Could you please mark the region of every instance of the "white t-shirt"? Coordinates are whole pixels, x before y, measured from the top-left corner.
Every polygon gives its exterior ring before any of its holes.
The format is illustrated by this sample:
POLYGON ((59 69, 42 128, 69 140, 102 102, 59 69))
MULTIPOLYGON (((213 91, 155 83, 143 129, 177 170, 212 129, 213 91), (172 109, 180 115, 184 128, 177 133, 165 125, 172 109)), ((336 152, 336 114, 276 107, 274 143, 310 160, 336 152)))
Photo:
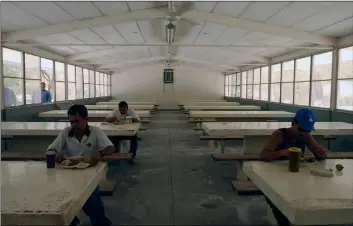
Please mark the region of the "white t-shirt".
MULTIPOLYGON (((119 109, 117 109, 119 108, 115 109, 109 114, 107 118, 109 117, 113 117, 116 116, 118 120, 121 120, 123 116, 122 114, 121 116, 119 109)), ((140 120, 140 119, 136 111, 132 108, 128 108, 128 110, 126 116, 132 116, 130 117, 135 118, 139 120, 140 120)))
POLYGON ((60 153, 60 152, 64 151, 67 157, 79 156, 90 157, 95 153, 99 151, 104 149, 109 146, 113 146, 112 142, 109 139, 105 133, 99 128, 95 126, 89 126, 80 143, 74 135, 70 126, 62 130, 58 136, 51 145, 49 145, 48 149, 54 149, 60 153))

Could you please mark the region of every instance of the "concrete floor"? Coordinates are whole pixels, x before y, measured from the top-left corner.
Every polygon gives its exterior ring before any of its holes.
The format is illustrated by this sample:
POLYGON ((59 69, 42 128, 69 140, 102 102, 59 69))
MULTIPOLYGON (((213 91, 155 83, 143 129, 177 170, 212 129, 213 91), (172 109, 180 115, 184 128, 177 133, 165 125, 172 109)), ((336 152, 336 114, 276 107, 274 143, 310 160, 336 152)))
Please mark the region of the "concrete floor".
MULTIPOLYGON (((113 179, 117 181, 117 189, 112 197, 103 197, 107 215, 115 225, 144 225, 148 224, 161 225, 243 225, 264 225, 268 224, 266 216, 266 204, 262 196, 237 196, 230 184, 236 174, 235 162, 216 162, 209 156, 213 149, 208 147, 208 142, 199 140, 200 132, 194 131, 182 113, 163 111, 155 114, 150 125, 145 126, 149 129, 139 133, 142 138, 140 142, 135 165, 131 165, 126 162, 122 162, 114 166, 110 166, 108 179, 113 179)), ((83 216, 84 224, 90 224, 87 218, 83 216)))

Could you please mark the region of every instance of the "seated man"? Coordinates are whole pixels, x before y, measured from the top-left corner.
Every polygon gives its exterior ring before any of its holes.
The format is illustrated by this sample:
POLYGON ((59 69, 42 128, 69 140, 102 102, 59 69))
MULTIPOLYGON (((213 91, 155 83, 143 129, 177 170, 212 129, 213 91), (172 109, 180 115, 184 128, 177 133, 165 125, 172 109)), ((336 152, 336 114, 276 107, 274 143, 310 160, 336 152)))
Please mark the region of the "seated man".
MULTIPOLYGON (((125 101, 121 101, 118 106, 120 108, 114 110, 107 116, 106 120, 107 122, 116 123, 118 122, 127 116, 131 116, 132 118, 132 122, 135 123, 139 123, 140 119, 137 113, 134 109, 128 107, 128 105, 125 101)), ((137 133, 132 137, 128 138, 130 141, 130 149, 129 153, 132 153, 132 158, 135 158, 137 149, 138 147, 138 138, 137 133)), ((119 142, 120 141, 114 141, 115 144, 119 142)))
MULTIPOLYGON (((275 131, 271 136, 267 144, 262 151, 260 155, 260 160, 266 161, 283 160, 287 160, 289 155, 288 148, 293 147, 301 148, 303 155, 305 150, 305 146, 309 147, 308 148, 318 160, 322 160, 326 158, 328 152, 325 148, 318 144, 310 133, 311 131, 315 131, 314 125, 316 120, 313 112, 309 109, 302 109, 297 112, 290 128, 282 128, 275 131)), ((285 226, 290 225, 289 221, 271 201, 265 196, 267 202, 270 206, 277 221, 278 225, 285 226)))
MULTIPOLYGON (((82 156, 91 158, 90 165, 95 165, 99 162, 101 157, 115 153, 116 151, 114 146, 103 131, 99 128, 94 126, 90 126, 87 124, 88 116, 88 111, 84 105, 72 105, 68 111, 68 116, 71 126, 63 129, 51 145, 49 145, 48 149, 53 150, 57 153, 56 160, 59 164, 67 157, 82 156)), ((99 186, 93 192, 84 205, 82 209, 90 218, 91 224, 94 226, 107 226, 112 224, 105 214, 104 206, 100 196, 99 186)), ((76 217, 71 224, 73 226, 78 225, 81 221, 76 217)))

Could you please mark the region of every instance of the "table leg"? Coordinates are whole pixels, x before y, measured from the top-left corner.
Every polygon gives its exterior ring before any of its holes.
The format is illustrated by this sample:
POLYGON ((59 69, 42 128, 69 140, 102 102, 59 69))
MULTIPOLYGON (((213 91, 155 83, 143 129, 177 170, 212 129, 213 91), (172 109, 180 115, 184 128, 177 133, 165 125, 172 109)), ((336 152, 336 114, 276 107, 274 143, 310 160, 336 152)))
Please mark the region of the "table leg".
POLYGON ((217 142, 218 146, 217 149, 220 153, 224 153, 225 145, 225 141, 223 140, 218 140, 217 142))
POLYGON ((267 212, 267 219, 271 226, 272 225, 278 225, 274 215, 270 206, 268 204, 266 208, 267 212))
MULTIPOLYGON (((269 136, 244 136, 243 145, 243 154, 250 154, 248 153, 255 154, 260 154, 261 151, 267 142, 269 138, 269 136)), ((240 180, 249 180, 243 170, 243 161, 237 161, 237 179, 240 180)))
POLYGON ((245 173, 244 174, 243 167, 243 161, 237 161, 236 164, 237 172, 236 170, 237 174, 236 176, 238 181, 248 181, 249 179, 245 173))

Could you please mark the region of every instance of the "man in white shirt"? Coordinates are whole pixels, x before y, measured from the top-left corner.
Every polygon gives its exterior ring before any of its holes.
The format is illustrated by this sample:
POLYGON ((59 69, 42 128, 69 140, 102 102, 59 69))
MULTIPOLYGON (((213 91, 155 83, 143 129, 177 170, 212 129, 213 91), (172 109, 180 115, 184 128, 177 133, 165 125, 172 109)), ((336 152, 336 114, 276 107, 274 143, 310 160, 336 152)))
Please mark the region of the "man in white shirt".
MULTIPOLYGON (((56 162, 61 163, 66 157, 81 156, 91 158, 90 165, 95 165, 100 161, 101 157, 115 153, 116 149, 112 143, 101 129, 97 127, 88 125, 88 111, 84 105, 72 105, 68 111, 68 116, 71 126, 63 129, 51 145, 49 145, 48 150, 54 150, 56 153, 56 162)), ((99 186, 93 192, 84 205, 82 209, 89 217, 93 226, 110 226, 111 224, 110 220, 106 217, 104 207, 100 195, 99 186)), ((70 225, 75 226, 79 224, 80 220, 76 217, 70 225)))
MULTIPOLYGON (((125 101, 121 101, 118 106, 118 109, 115 109, 107 116, 106 121, 112 123, 116 123, 120 121, 121 120, 125 119, 126 116, 131 116, 132 118, 132 122, 135 123, 139 123, 140 119, 137 113, 134 109, 128 107, 128 105, 125 101)), ((125 138, 124 139, 130 140, 130 149, 129 153, 132 153, 132 159, 134 159, 136 155, 136 153, 138 146, 138 139, 137 132, 135 135, 131 137, 125 138)), ((118 143, 119 141, 112 140, 115 142, 113 143, 118 143)))

